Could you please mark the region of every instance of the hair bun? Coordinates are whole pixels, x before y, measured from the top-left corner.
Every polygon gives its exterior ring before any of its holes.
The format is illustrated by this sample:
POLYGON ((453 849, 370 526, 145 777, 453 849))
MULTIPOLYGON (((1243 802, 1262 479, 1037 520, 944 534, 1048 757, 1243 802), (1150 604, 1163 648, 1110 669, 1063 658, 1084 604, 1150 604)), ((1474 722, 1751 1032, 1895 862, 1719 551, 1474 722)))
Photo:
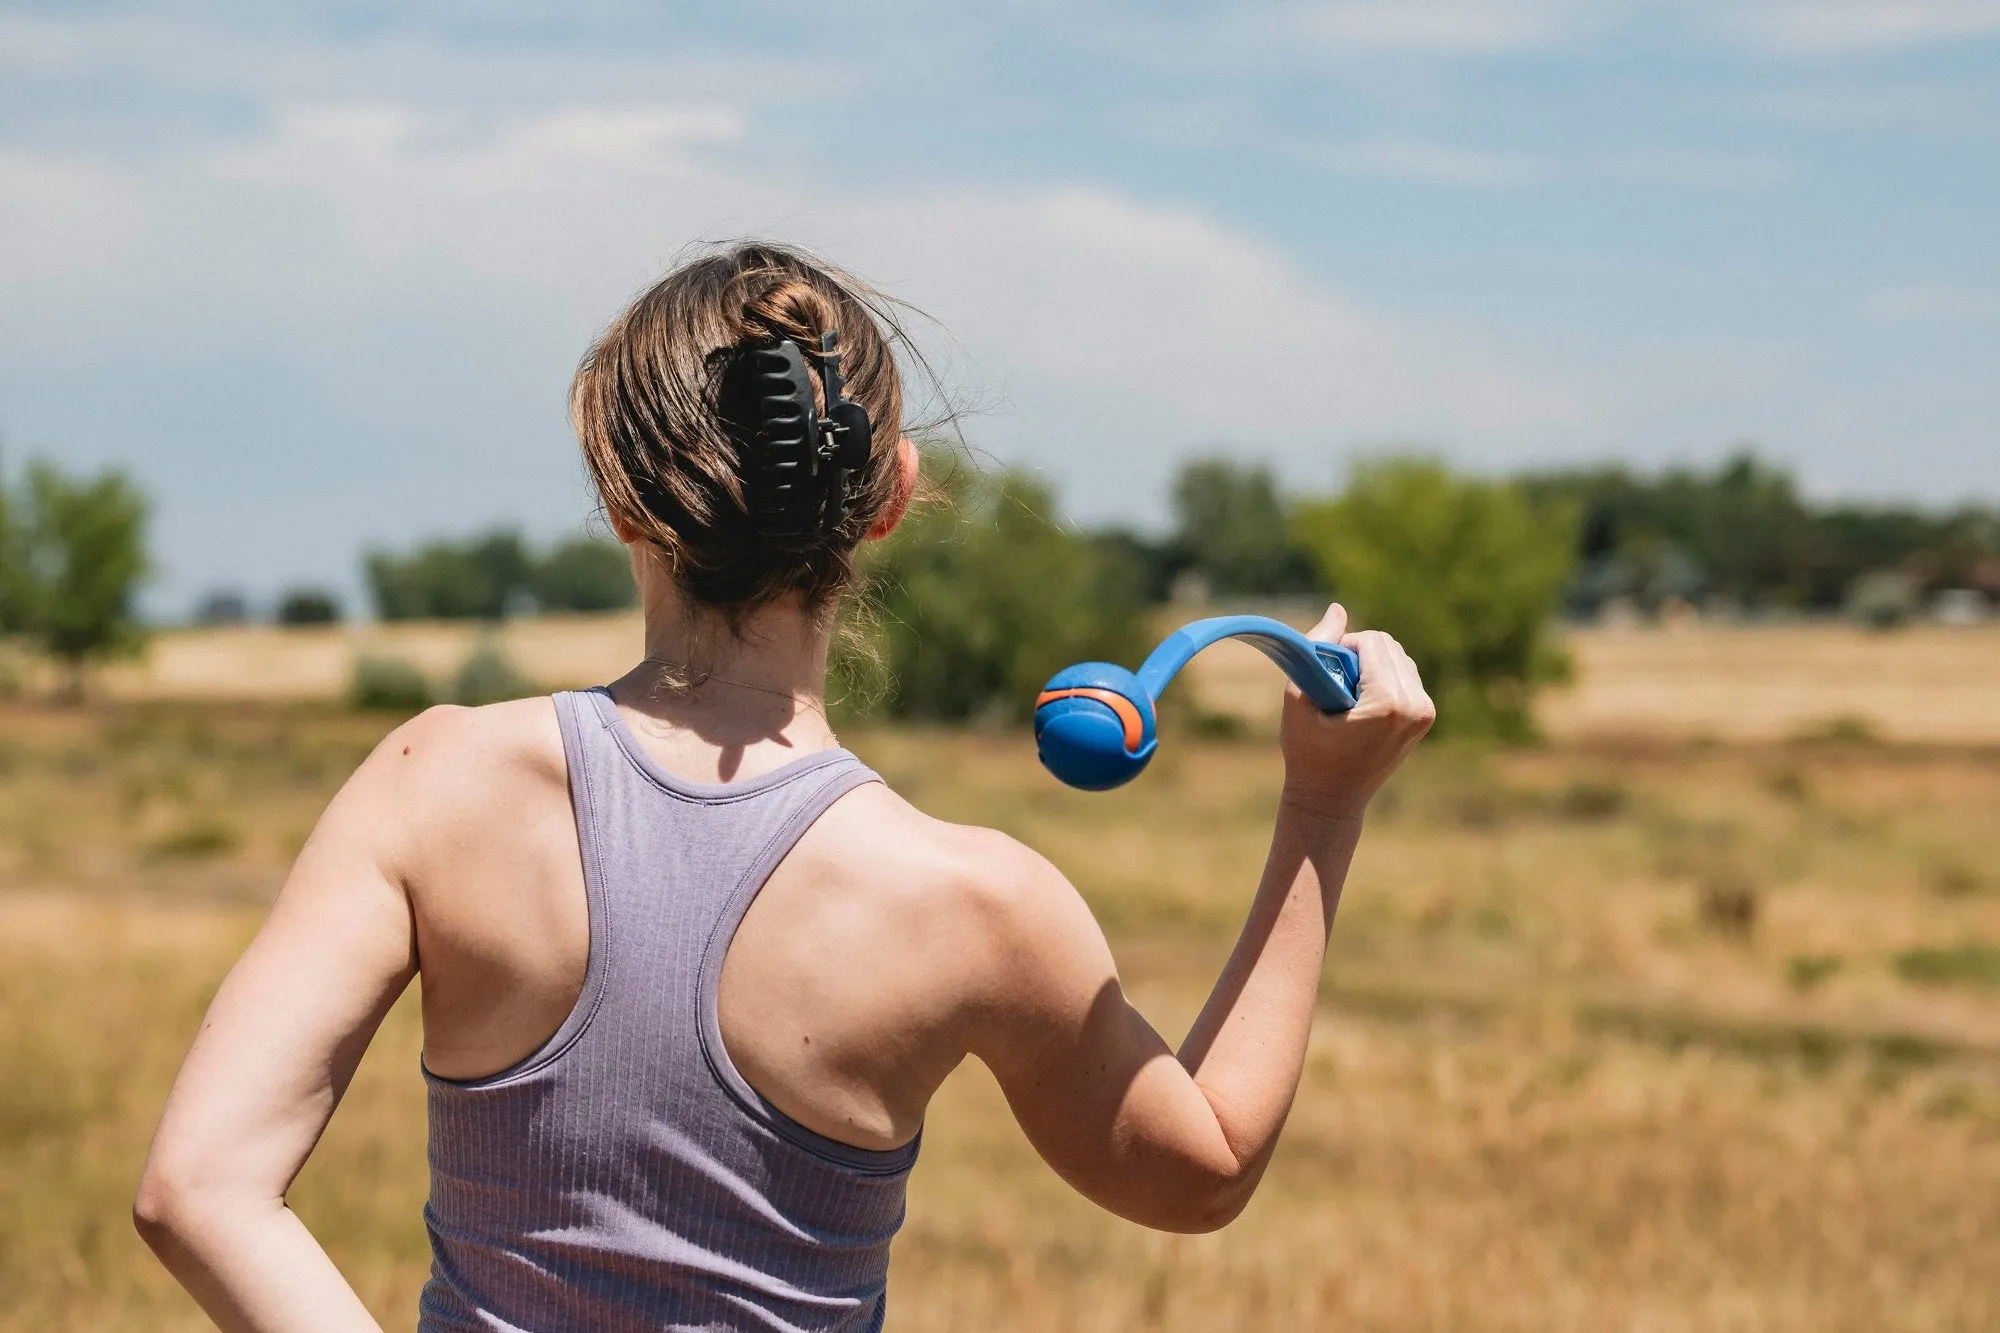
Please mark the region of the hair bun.
POLYGON ((793 340, 804 346, 816 347, 825 332, 838 330, 839 317, 831 302, 810 282, 791 277, 778 279, 746 303, 743 311, 747 337, 763 336, 793 340))

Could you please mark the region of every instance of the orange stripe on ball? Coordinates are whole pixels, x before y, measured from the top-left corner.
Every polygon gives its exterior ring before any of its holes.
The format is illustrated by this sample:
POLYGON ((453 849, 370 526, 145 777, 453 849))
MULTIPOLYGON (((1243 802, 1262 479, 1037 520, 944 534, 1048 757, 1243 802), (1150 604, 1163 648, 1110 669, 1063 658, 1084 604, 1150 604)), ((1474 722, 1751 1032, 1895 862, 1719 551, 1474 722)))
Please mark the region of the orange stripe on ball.
POLYGON ((1123 724, 1124 744, 1128 753, 1135 753, 1143 742, 1144 726, 1140 713, 1131 699, 1117 691, 1093 687, 1074 687, 1044 691, 1036 701, 1036 708, 1058 700, 1077 697, 1092 699, 1111 708, 1123 724))

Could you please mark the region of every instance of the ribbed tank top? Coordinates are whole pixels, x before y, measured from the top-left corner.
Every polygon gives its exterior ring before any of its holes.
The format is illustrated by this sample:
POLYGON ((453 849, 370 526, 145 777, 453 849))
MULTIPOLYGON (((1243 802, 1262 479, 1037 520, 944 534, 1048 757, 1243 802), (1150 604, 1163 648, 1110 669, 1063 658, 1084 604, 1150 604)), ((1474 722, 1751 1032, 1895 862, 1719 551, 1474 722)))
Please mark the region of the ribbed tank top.
POLYGON ((643 751, 604 689, 556 695, 588 900, 590 947, 585 982, 573 1010, 545 1045, 512 1068, 479 1080, 428 1079, 430 1190, 425 1216, 433 1252, 433 1271, 420 1299, 420 1329, 616 1333, 626 1330, 880 1330, 883 1321, 890 1242, 904 1215, 905 1185, 918 1143, 882 1153, 848 1146, 807 1130, 760 1097, 733 1066, 720 1037, 717 990, 725 952, 753 897, 800 836, 840 795, 877 777, 845 749, 818 752, 742 784, 704 785, 672 776, 643 751))

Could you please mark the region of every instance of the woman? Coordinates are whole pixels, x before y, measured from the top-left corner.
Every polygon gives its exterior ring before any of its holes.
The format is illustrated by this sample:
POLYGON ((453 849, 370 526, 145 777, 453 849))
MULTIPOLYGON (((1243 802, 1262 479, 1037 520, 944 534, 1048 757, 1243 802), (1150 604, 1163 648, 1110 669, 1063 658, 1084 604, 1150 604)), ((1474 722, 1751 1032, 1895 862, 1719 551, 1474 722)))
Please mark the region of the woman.
POLYGON ((927 818, 841 748, 824 715, 830 620, 851 579, 855 546, 893 530, 918 483, 881 304, 851 281, 783 247, 743 244, 684 265, 638 299, 593 348, 576 377, 571 406, 587 462, 615 533, 628 546, 644 609, 645 659, 607 688, 470 709, 434 708, 392 732, 336 796, 301 854, 264 928, 219 991, 167 1103, 134 1208, 142 1235, 224 1329, 338 1330, 375 1324, 284 1199, 381 1019, 412 977, 421 974, 430 1142, 433 1273, 420 1301, 422 1329, 876 1329, 883 1323, 888 1255, 928 1099, 968 1053, 990 1066, 1034 1147, 1075 1188, 1127 1219, 1180 1232, 1221 1227, 1245 1206, 1268 1161, 1298 1081, 1333 912, 1369 799, 1429 725, 1433 709, 1407 656, 1381 633, 1352 633, 1335 605, 1314 632, 1357 648, 1364 667, 1359 707, 1324 717, 1291 692, 1281 727, 1285 777, 1269 859, 1236 951, 1178 1053, 1127 1003, 1100 927, 1057 869, 1004 835, 927 818))

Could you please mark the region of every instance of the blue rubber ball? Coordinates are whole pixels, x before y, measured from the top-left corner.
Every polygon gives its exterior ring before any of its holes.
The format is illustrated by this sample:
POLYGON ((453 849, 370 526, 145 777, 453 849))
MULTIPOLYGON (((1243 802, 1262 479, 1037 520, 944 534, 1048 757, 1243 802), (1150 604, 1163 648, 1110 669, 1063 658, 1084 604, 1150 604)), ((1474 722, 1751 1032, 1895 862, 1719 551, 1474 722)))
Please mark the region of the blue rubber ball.
POLYGON ((1151 699, 1130 670, 1114 664, 1088 661, 1067 668, 1052 677, 1037 700, 1034 729, 1040 761, 1056 778, 1072 787, 1094 791, 1111 789, 1130 781, 1145 769, 1157 746, 1155 710, 1151 699))

